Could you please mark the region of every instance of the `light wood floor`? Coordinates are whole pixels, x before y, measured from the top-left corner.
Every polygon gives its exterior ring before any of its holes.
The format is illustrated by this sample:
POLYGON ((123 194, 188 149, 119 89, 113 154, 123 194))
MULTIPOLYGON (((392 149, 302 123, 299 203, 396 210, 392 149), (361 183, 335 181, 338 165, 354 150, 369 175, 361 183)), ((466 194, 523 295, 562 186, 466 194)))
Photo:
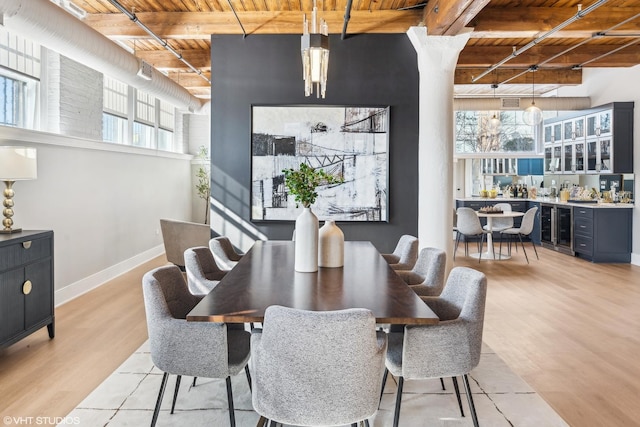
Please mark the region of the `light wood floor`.
MULTIPOLYGON (((521 250, 510 261, 481 261, 465 258, 461 247, 454 265, 470 266, 486 273, 489 283, 484 340, 572 426, 640 426, 640 282, 640 266, 594 264, 548 250, 539 248, 540 261, 530 249, 531 264, 527 265, 521 250)), ((49 341, 45 328, 15 345, 0 351, 0 416, 65 416, 147 338, 140 283, 143 273, 167 261, 159 258, 57 309, 57 336, 49 341)))

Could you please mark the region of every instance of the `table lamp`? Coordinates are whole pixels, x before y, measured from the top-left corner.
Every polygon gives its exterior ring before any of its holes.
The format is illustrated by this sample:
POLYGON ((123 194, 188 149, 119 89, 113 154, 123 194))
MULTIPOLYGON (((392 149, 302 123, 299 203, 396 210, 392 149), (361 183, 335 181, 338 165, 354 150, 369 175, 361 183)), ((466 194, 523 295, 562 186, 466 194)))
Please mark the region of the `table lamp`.
POLYGON ((6 186, 4 193, 3 212, 4 218, 2 222, 4 227, 0 232, 4 234, 18 232, 22 230, 12 228, 13 222, 12 217, 14 213, 13 208, 14 204, 13 200, 14 192, 12 187, 15 181, 20 180, 29 180, 37 178, 37 157, 35 148, 12 146, 0 146, 0 180, 4 181, 6 186))

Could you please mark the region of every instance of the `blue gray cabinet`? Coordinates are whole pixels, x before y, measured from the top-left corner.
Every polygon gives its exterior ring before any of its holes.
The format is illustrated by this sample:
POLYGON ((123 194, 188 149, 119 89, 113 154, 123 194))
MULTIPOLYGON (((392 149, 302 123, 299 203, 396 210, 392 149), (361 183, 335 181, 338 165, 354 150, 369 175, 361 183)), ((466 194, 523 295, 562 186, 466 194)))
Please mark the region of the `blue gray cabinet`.
POLYGON ((527 175, 544 175, 544 158, 523 158, 517 160, 517 169, 518 175, 522 176, 527 175))
POLYGON ((0 235, 0 349, 16 342, 43 327, 47 326, 50 339, 54 337, 54 297, 53 274, 53 231, 23 231, 16 233, 0 235))
POLYGON ((576 256, 595 262, 612 262, 629 263, 631 259, 632 231, 632 215, 633 209, 625 208, 603 208, 573 207, 573 213, 574 219, 573 223, 574 243, 574 249, 576 256))

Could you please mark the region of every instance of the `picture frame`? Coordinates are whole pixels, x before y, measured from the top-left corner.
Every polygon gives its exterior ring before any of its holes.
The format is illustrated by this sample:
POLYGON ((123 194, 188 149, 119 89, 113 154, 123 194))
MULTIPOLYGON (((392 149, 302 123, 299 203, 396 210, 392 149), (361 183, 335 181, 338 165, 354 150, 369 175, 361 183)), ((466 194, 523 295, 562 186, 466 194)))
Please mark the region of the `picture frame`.
POLYGON ((328 173, 343 178, 343 183, 317 187, 318 197, 311 210, 322 220, 365 222, 388 222, 389 142, 389 106, 329 106, 307 105, 253 105, 252 110, 251 153, 251 221, 294 221, 301 211, 293 197, 286 192, 283 169, 297 169, 303 162, 314 168, 322 168, 328 173))

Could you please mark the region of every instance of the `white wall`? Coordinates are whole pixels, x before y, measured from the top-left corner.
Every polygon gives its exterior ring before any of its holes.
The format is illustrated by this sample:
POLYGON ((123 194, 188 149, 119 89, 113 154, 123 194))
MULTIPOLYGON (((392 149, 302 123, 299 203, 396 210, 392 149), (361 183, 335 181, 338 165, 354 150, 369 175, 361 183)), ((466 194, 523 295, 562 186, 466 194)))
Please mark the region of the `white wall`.
POLYGON ((18 129, 0 128, 0 145, 18 144, 36 147, 38 151, 38 180, 20 181, 14 185, 15 195, 14 222, 16 228, 54 230, 56 305, 88 290, 159 254, 164 251, 159 224, 159 218, 191 219, 191 156, 129 147, 18 129))
MULTIPOLYGON (((164 252, 159 220, 165 218, 194 221, 194 180, 191 163, 193 156, 100 142, 102 137, 103 79, 101 73, 49 50, 45 50, 41 83, 41 128, 49 132, 33 131, 0 126, 0 145, 23 145, 38 148, 38 180, 20 181, 15 184, 14 228, 54 231, 55 303, 59 305, 164 252)), ((209 116, 177 115, 174 136, 177 146, 185 149, 204 143, 209 146, 209 116), (189 141, 189 135, 195 135, 195 141, 189 141)), ((204 216, 204 202, 200 198, 199 212, 204 216)))
POLYGON ((634 115, 634 167, 635 185, 634 192, 635 204, 633 215, 633 232, 632 263, 640 266, 640 211, 638 207, 640 191, 640 85, 636 83, 640 80, 640 65, 630 68, 611 69, 589 68, 583 69, 583 84, 575 87, 566 87, 558 90, 558 96, 589 96, 592 101, 592 105, 596 106, 612 102, 626 102, 631 101, 635 102, 634 115))

